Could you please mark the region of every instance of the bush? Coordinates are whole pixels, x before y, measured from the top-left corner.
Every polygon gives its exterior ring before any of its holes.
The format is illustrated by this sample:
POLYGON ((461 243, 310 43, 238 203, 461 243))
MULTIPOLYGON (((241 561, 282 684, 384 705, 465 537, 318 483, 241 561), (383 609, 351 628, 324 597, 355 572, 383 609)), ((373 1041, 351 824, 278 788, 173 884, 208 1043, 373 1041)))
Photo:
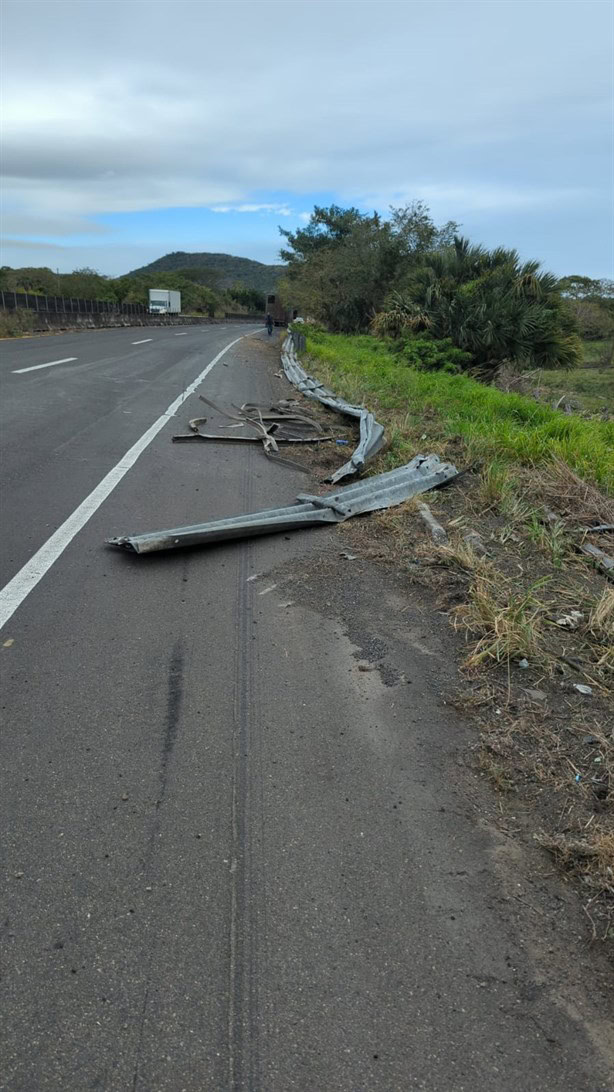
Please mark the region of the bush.
POLYGON ((404 287, 390 296, 383 313, 377 316, 372 325, 373 332, 380 336, 425 331, 437 339, 450 339, 455 346, 469 354, 475 366, 484 372, 492 371, 506 361, 532 368, 576 367, 581 361, 581 347, 575 320, 553 275, 540 271, 538 262, 521 263, 517 252, 501 248, 490 251, 457 237, 453 245, 426 255, 408 278, 404 287))
POLYGON ((471 355, 454 346, 450 339, 435 340, 430 338, 406 336, 392 343, 393 350, 403 364, 425 371, 440 371, 450 374, 456 374, 468 368, 472 360, 471 355))
POLYGON ((35 328, 35 312, 24 309, 17 309, 13 310, 0 310, 0 337, 17 337, 33 332, 35 328))

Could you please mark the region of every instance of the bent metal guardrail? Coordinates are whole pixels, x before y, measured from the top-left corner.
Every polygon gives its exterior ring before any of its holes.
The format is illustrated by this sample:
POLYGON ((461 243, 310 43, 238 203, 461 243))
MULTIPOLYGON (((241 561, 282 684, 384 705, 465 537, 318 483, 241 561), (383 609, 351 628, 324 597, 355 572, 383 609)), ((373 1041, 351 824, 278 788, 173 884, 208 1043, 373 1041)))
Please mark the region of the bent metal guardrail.
POLYGON ((134 535, 120 536, 108 540, 108 545, 139 554, 212 543, 310 527, 319 524, 340 523, 351 517, 395 506, 416 495, 440 486, 458 475, 458 471, 452 464, 442 463, 437 455, 417 455, 410 463, 391 471, 359 481, 338 491, 321 495, 299 494, 292 505, 210 522, 134 535))
POLYGON ((364 469, 365 463, 382 448, 384 440, 384 426, 379 423, 371 412, 364 407, 351 404, 340 398, 328 389, 319 381, 304 371, 296 355, 294 339, 299 337, 304 346, 304 338, 300 335, 289 334, 282 346, 282 364, 287 378, 303 395, 316 399, 336 412, 359 419, 360 429, 360 440, 349 460, 328 479, 331 483, 336 483, 344 478, 358 473, 364 469))

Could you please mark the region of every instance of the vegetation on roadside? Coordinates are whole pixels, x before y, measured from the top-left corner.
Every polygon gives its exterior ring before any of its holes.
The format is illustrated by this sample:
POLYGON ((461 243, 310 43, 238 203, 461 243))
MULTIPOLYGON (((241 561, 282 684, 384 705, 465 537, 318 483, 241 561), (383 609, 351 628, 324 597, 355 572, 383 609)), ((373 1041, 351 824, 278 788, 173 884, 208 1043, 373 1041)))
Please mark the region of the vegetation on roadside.
POLYGON ((614 414, 614 367, 610 366, 584 367, 568 371, 552 370, 539 370, 529 381, 538 396, 547 399, 551 404, 565 406, 576 412, 614 414))
POLYGON ((538 262, 521 262, 516 251, 501 248, 489 251, 456 236, 452 245, 427 254, 392 294, 382 311, 373 318, 372 329, 378 336, 398 338, 405 333, 425 332, 436 340, 446 338, 468 354, 468 364, 484 373, 492 372, 506 361, 514 361, 526 367, 573 367, 581 361, 581 345, 574 318, 562 297, 555 276, 539 270, 538 262))
POLYGON ((0 338, 23 336, 34 331, 36 317, 35 312, 24 309, 20 309, 13 311, 0 311, 0 338))
POLYGON ((614 284, 575 276, 559 280, 534 261, 522 261, 516 251, 502 247, 488 250, 461 237, 455 221, 437 227, 424 203, 416 202, 403 208, 392 208, 388 218, 351 209, 316 207, 307 226, 294 232, 279 229, 286 240, 280 254, 288 267, 280 289, 288 304, 323 324, 329 331, 350 334, 370 332, 395 344, 414 335, 437 342, 447 341, 466 355, 456 362, 461 370, 476 370, 490 378, 502 364, 518 368, 574 368, 582 362, 581 338, 606 340, 614 328, 614 284))
POLYGON ((367 216, 355 208, 345 209, 334 206, 327 208, 316 207, 307 226, 294 232, 279 229, 286 242, 279 253, 287 264, 285 276, 280 286, 282 295, 303 314, 322 321, 333 331, 356 332, 367 330, 374 315, 383 308, 388 295, 420 258, 432 249, 446 248, 452 242, 459 225, 452 222, 437 227, 422 201, 403 208, 392 209, 390 219, 385 220, 377 212, 367 216))
MULTIPOLYGON (((559 283, 560 291, 576 321, 582 338, 595 342, 612 341, 614 334, 614 282, 606 279, 599 280, 577 275, 573 275, 561 279, 559 283)), ((610 352, 609 363, 614 361, 610 352)))
POLYGON ((443 454, 458 455, 465 464, 483 460, 509 466, 536 467, 561 459, 583 477, 614 494, 614 421, 589 420, 551 408, 525 395, 504 392, 465 374, 454 374, 458 367, 457 351, 443 342, 435 342, 443 364, 436 371, 430 370, 431 341, 424 342, 425 364, 420 363, 421 339, 409 339, 410 353, 402 343, 396 350, 371 335, 341 336, 306 325, 307 349, 319 377, 329 383, 335 391, 353 401, 366 403, 388 426, 391 445, 387 458, 390 464, 406 461, 429 441, 429 447, 443 454))

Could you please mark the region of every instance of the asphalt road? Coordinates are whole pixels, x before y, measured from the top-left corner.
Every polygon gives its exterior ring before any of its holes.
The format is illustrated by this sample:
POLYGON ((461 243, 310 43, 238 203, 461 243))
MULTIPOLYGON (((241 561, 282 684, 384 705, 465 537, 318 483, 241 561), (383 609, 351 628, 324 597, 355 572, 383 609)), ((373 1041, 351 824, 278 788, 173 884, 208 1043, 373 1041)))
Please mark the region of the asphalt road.
MULTIPOLYGON (((215 356, 247 329, 231 327, 105 331, 2 343, 2 588, 11 581, 19 602, 0 634, 2 681, 3 948, 1 1089, 13 1092, 245 1092, 347 1092, 567 1090, 593 1092, 610 1087, 602 1061, 579 1020, 546 989, 501 890, 487 837, 447 778, 462 728, 436 698, 437 651, 410 612, 388 640, 389 662, 413 681, 359 671, 347 621, 362 605, 346 597, 337 617, 331 599, 319 609, 304 587, 289 598, 284 580, 299 572, 322 589, 310 566, 334 529, 138 559, 104 548, 104 539, 286 503, 305 487, 305 477, 267 462, 257 449, 171 444, 170 435, 203 411, 195 393, 161 428, 38 580, 20 576, 44 545, 215 356)), ((246 337, 214 366, 199 389, 220 401, 266 401, 276 388, 265 349, 246 337)), ((369 626, 381 638, 396 607, 383 586, 370 608, 369 626)))

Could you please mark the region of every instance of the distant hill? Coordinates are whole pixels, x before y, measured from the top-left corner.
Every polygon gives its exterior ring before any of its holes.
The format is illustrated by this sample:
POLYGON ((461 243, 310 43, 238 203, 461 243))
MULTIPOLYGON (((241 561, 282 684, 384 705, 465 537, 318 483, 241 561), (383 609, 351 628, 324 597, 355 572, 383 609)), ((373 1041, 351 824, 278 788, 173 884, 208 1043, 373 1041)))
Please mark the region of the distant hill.
POLYGON ((126 276, 134 276, 146 274, 194 270, 199 272, 199 281, 204 280, 202 273, 211 273, 211 280, 215 279, 217 288, 226 288, 239 281, 245 285, 263 292, 273 291, 277 281, 286 268, 282 265, 268 265, 252 260, 226 254, 202 252, 198 253, 180 252, 170 253, 145 266, 130 272, 126 276))

